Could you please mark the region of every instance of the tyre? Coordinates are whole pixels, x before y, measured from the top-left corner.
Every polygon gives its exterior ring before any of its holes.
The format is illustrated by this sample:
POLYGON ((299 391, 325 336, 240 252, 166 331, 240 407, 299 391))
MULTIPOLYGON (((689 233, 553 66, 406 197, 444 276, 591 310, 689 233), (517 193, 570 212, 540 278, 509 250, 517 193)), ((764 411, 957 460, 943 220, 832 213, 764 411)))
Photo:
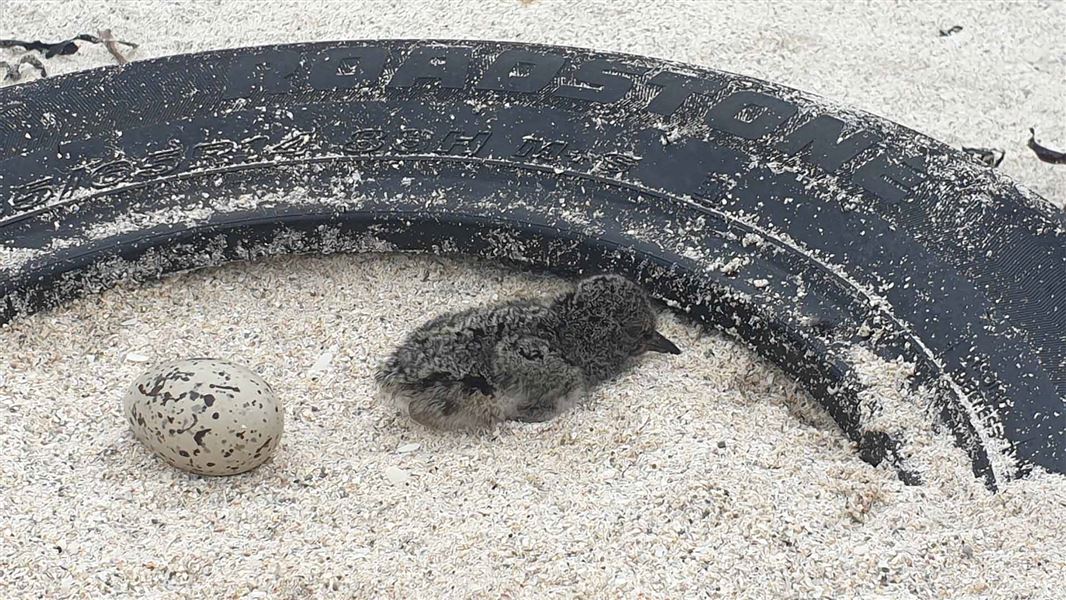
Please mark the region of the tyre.
POLYGON ((1063 474, 1066 465, 1066 215, 1046 202, 952 148, 875 116, 844 109, 800 92, 746 77, 653 59, 556 47, 457 41, 363 41, 250 48, 178 56, 89 71, 0 89, 0 316, 3 322, 127 280, 146 280, 166 273, 285 252, 395 251, 474 255, 565 274, 610 271, 633 276, 668 305, 740 338, 798 380, 824 405, 870 463, 890 461, 908 483, 922 480, 924 470, 916 442, 931 431, 950 430, 980 476, 993 486, 1038 467, 1063 474))

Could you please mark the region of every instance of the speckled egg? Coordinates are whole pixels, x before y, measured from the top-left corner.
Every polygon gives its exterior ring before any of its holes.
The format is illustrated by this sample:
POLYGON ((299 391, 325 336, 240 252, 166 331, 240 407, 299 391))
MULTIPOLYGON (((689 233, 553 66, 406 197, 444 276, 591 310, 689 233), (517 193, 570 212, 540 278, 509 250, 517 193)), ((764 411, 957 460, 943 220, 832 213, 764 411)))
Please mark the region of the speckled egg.
POLYGON ((136 437, 154 453, 174 467, 202 475, 233 475, 253 469, 270 458, 278 446, 283 431, 283 411, 280 403, 267 383, 260 377, 245 367, 217 359, 198 358, 171 362, 154 367, 139 377, 124 397, 124 412, 136 437))

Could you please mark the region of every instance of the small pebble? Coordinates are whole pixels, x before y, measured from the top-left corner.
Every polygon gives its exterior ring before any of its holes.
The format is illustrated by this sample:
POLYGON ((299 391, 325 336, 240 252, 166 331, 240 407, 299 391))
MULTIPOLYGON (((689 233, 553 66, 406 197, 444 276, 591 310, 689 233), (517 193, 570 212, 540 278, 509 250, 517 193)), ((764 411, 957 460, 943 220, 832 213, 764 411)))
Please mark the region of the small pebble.
POLYGON ((398 447, 395 452, 402 454, 414 452, 421 448, 421 444, 417 443, 409 443, 398 447))
POLYGON ((139 353, 133 352, 126 353, 124 358, 126 362, 135 363, 139 364, 142 363, 146 363, 151 359, 147 356, 139 353))
POLYGON ((316 378, 328 371, 338 347, 337 346, 333 346, 319 356, 315 362, 308 371, 307 375, 311 378, 316 378))
POLYGON ((392 484, 397 485, 401 484, 407 481, 410 477, 408 472, 398 467, 391 466, 385 469, 385 476, 392 484))

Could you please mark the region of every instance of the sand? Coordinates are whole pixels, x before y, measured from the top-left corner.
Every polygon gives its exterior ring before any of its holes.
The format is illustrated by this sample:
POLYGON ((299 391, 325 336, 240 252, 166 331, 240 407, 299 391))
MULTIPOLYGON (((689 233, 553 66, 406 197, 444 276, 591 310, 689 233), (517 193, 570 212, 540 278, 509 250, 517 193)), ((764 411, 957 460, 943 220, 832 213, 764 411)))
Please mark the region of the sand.
MULTIPOLYGON (((789 379, 729 339, 667 314, 664 330, 686 350, 681 357, 652 356, 621 379, 597 390, 585 405, 547 424, 508 424, 482 435, 431 433, 377 403, 369 374, 394 342, 427 314, 505 298, 558 291, 567 283, 468 261, 367 255, 276 259, 185 274, 149 286, 112 291, 0 328, 0 597, 304 598, 319 597, 982 597, 1057 598, 1066 582, 1066 477, 1042 475, 991 494, 972 478, 948 477, 926 486, 906 487, 888 470, 863 464, 828 416, 789 379), (211 355, 246 363, 270 381, 286 404, 286 433, 277 459, 246 475, 225 479, 198 478, 165 467, 136 443, 122 419, 119 400, 126 385, 149 363, 194 355, 211 355)), ((385 37, 489 38, 589 46, 699 63, 792 85, 887 117, 954 144, 999 146, 1008 153, 1001 169, 1062 207, 1066 198, 1066 169, 1039 163, 1024 147, 1027 126, 1036 125, 1046 143, 1065 142, 1063 3, 843 7, 823 4, 480 2, 363 3, 348 5, 265 3, 49 3, 8 1, 0 7, 0 37, 56 39, 105 27, 140 45, 132 60, 188 51, 285 41, 385 37), (936 31, 956 24, 964 31, 944 39, 936 31)), ((56 74, 113 63, 105 48, 92 46, 47 64, 56 74)), ((940 466, 956 475, 965 465, 947 448, 940 466)))

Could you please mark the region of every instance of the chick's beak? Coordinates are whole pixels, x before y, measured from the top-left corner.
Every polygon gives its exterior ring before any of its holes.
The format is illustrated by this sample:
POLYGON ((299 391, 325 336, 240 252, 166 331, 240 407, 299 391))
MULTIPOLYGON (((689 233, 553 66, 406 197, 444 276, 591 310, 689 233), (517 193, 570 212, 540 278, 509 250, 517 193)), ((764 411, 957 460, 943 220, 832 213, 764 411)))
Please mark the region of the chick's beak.
POLYGON ((650 351, 677 355, 682 351, 672 342, 665 337, 660 333, 656 331, 649 335, 645 343, 645 350, 650 351))

